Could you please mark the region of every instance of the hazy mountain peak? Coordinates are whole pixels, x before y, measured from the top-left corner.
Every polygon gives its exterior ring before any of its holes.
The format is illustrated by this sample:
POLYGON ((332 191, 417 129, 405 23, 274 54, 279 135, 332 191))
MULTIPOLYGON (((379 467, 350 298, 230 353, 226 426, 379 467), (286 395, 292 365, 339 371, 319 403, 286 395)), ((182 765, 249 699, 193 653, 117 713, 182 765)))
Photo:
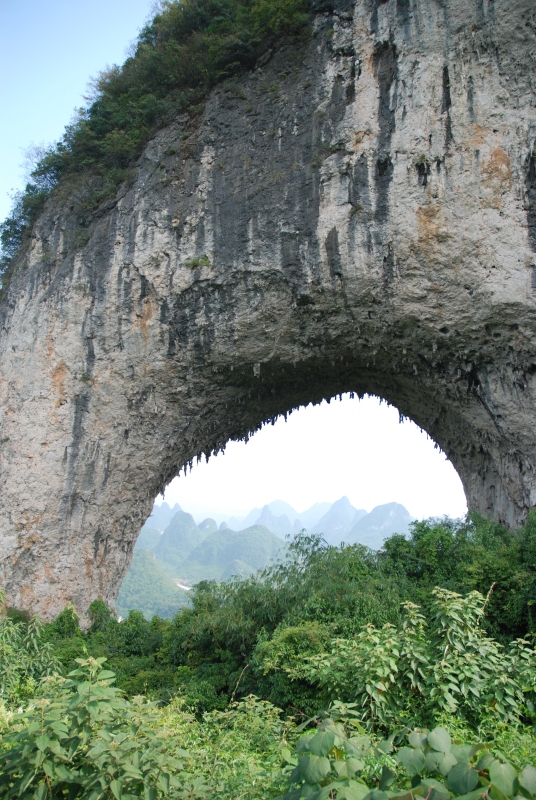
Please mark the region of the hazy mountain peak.
POLYGON ((289 503, 281 500, 275 500, 266 505, 274 515, 276 517, 286 516, 291 524, 297 519, 299 515, 289 503))
POLYGON ((348 498, 344 496, 332 504, 330 508, 311 530, 312 533, 322 534, 328 543, 334 545, 339 545, 342 541, 346 541, 358 510, 352 506, 348 498))
POLYGON ((273 533, 281 538, 284 538, 288 535, 292 536, 295 533, 293 527, 287 515, 283 514, 279 516, 275 516, 270 507, 271 504, 263 507, 261 514, 255 524, 264 526, 273 533))
POLYGON ((211 518, 207 518, 201 522, 198 527, 200 531, 204 532, 208 535, 218 530, 218 526, 215 520, 211 518))
POLYGON ((349 533, 348 543, 353 544, 358 543, 363 544, 373 549, 380 549, 385 539, 395 533, 406 535, 413 518, 404 506, 395 502, 375 506, 370 513, 358 520, 349 533))

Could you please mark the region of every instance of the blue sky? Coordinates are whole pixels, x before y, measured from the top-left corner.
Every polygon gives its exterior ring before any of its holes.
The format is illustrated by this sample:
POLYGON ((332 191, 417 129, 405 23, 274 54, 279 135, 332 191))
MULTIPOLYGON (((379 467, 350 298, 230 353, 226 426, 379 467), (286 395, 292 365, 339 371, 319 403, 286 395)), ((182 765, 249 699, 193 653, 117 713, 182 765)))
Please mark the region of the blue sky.
MULTIPOLYGON (((458 475, 429 438, 410 422, 399 425, 397 411, 371 398, 360 401, 347 399, 301 410, 256 434, 248 444, 231 442, 226 452, 173 481, 165 497, 202 516, 204 512, 243 513, 278 498, 287 501, 300 511, 318 501, 333 501, 346 494, 356 506, 371 509, 374 505, 394 501, 402 502, 415 517, 449 514, 457 517, 465 512, 465 500, 458 475)), ((126 51, 154 7, 152 0, 94 0, 90 3, 73 0, 0 0, 0 156, 0 219, 5 218, 11 208, 10 191, 22 189, 24 152, 32 145, 50 144, 59 138, 75 109, 81 105, 90 79, 107 66, 124 61, 126 51)))
POLYGON ((60 137, 75 108, 83 104, 83 96, 90 78, 108 65, 124 62, 126 48, 136 37, 153 7, 153 0, 93 0, 89 3, 78 0, 0 0, 0 140, 0 219, 5 219, 11 207, 10 192, 23 186, 21 165, 24 159, 23 152, 32 144, 51 143, 60 137))

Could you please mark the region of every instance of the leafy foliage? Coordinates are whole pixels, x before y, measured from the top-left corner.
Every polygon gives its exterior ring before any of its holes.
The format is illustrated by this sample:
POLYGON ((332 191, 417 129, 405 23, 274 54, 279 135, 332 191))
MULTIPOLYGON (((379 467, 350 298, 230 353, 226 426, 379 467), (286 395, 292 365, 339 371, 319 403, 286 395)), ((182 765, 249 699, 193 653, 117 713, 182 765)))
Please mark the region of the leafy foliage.
MULTIPOLYGON (((289 758, 290 765, 294 766, 289 777, 290 782, 299 786, 283 795, 284 800, 296 800, 300 798, 350 800, 416 800, 421 797, 430 800, 448 800, 462 797, 466 800, 478 800, 490 797, 494 800, 516 797, 533 798, 536 794, 536 769, 528 763, 519 771, 499 752, 493 753, 493 744, 470 744, 452 740, 448 730, 439 726, 430 731, 418 729, 407 733, 408 743, 397 750, 389 766, 385 762, 384 754, 391 753, 404 737, 400 734, 392 734, 388 739, 375 743, 356 726, 346 725, 332 718, 328 718, 319 723, 316 734, 308 734, 300 738, 294 755, 289 758), (376 765, 377 776, 370 776, 370 760, 376 765)), ((352 713, 352 707, 346 707, 346 713, 352 713)))
POLYGON ((472 514, 466 521, 448 520, 427 520, 413 523, 409 539, 397 534, 389 538, 378 556, 379 565, 386 574, 408 580, 414 588, 411 599, 426 609, 430 606, 432 588, 438 586, 463 594, 476 590, 485 595, 493 583, 494 589, 486 608, 486 618, 482 621, 489 633, 505 643, 536 630, 536 621, 533 616, 533 605, 536 594, 536 513, 532 511, 523 527, 518 531, 510 531, 497 524, 472 514))
MULTIPOLYGON (((32 617, 27 624, 23 621, 15 622, 9 615, 0 621, 0 700, 9 705, 26 699, 32 695, 43 677, 50 674, 58 668, 58 662, 51 645, 43 641, 43 627, 37 617, 32 617)), ((4 593, 0 588, 0 608, 4 601, 4 593)))
POLYGON ((148 798, 169 797, 174 789, 180 786, 179 776, 186 752, 153 731, 150 724, 154 718, 151 707, 141 697, 129 702, 121 697, 118 689, 112 686, 113 673, 102 668, 105 658, 79 660, 79 668, 70 673, 68 681, 51 681, 49 692, 14 719, 14 730, 3 737, 0 755, 0 790, 4 798, 43 800, 47 798, 121 798, 144 796, 148 798))
POLYGON ((256 645, 263 646, 277 628, 290 646, 291 634, 284 634, 283 629, 311 622, 309 629, 295 631, 305 648, 309 635, 327 639, 334 635, 348 635, 369 619, 378 625, 399 620, 399 605, 404 596, 394 581, 379 574, 368 551, 364 547, 327 548, 320 537, 301 534, 290 542, 286 561, 272 566, 248 578, 229 581, 222 584, 201 581, 191 593, 193 608, 183 610, 173 621, 168 640, 168 652, 172 664, 189 666, 198 679, 211 681, 217 690, 230 696, 238 683, 239 695, 255 693, 282 707, 297 706, 299 710, 311 713, 318 708, 317 692, 309 685, 291 685, 283 673, 267 673, 256 654, 256 645))
POLYGON ((7 269, 51 192, 60 181, 82 175, 92 177, 93 197, 89 202, 89 209, 114 192, 120 182, 128 178, 128 168, 158 127, 168 123, 180 112, 195 113, 206 94, 217 83, 254 65, 256 59, 277 38, 302 34, 307 30, 308 16, 304 0, 163 0, 155 17, 141 32, 134 54, 120 67, 116 66, 100 74, 93 87, 93 99, 89 106, 78 110, 76 120, 66 127, 62 139, 39 160, 23 193, 18 196, 10 217, 0 225, 0 242, 2 250, 0 274, 7 269))
MULTIPOLYGON (((133 611, 120 623, 101 600, 91 604, 89 630, 81 632, 74 607, 67 607, 52 624, 44 626, 13 612, 0 623, 10 647, 2 651, 3 674, 33 675, 22 691, 15 680, 7 714, 0 705, 0 795, 9 798, 191 798, 267 800, 283 794, 288 799, 306 797, 346 800, 448 800, 460 797, 464 800, 534 800, 534 737, 527 722, 534 716, 536 653, 523 638, 507 646, 490 637, 484 623, 495 592, 485 598, 474 590, 463 596, 447 588, 428 589, 428 583, 442 571, 444 584, 471 572, 470 565, 446 566, 436 555, 445 538, 444 523, 429 523, 421 576, 408 577, 416 551, 375 554, 361 547, 327 548, 320 537, 301 535, 290 545, 288 559, 254 576, 221 584, 201 583, 193 592, 193 607, 181 610, 172 622, 133 611), (23 639, 30 657, 24 669, 18 662, 23 639), (164 702, 162 708, 141 698, 140 693, 164 702), (425 598, 422 608, 408 599, 411 595, 425 598), (269 699, 282 698, 285 715, 269 699), (71 674, 66 678, 45 675, 55 670, 71 674), (298 727, 304 713, 315 717, 298 727), (52 659, 46 664, 39 661, 46 652, 52 659), (252 688, 265 699, 250 696, 252 688)), ((450 544, 481 535, 472 522, 452 527, 450 544)), ((489 560, 487 581, 495 575, 494 561, 489 560)), ((481 545, 469 542, 478 562, 481 545)), ((505 534, 490 532, 492 544, 505 534)), ((496 620, 505 606, 496 606, 496 620)))
POLYGON ((405 612, 402 624, 397 628, 389 624, 380 629, 368 623, 351 639, 337 638, 330 643, 324 653, 297 659, 281 666, 290 677, 307 677, 324 689, 327 697, 355 703, 362 721, 372 728, 380 726, 387 729, 402 725, 427 724, 441 713, 460 714, 475 726, 485 714, 494 715, 500 722, 517 722, 528 710, 534 711, 534 686, 536 682, 536 653, 524 639, 517 640, 507 649, 484 634, 480 624, 484 609, 485 599, 475 591, 464 597, 443 589, 435 589, 430 631, 418 606, 409 602, 403 604, 405 612))

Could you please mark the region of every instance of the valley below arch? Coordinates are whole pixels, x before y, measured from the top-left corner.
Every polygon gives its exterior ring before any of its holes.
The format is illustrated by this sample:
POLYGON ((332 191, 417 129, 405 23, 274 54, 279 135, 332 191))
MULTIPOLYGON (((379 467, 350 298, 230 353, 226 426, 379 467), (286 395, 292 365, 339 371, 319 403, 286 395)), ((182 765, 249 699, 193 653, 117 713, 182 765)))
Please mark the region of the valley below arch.
POLYGON ((5 586, 9 604, 53 617, 70 601, 82 614, 97 596, 112 605, 129 564, 135 540, 157 494, 192 458, 221 449, 228 440, 247 437, 263 423, 298 406, 348 392, 381 396, 429 433, 453 463, 461 478, 470 508, 515 528, 536 503, 535 357, 536 216, 534 68, 533 4, 518 0, 511 11, 496 3, 420 0, 403 16, 399 2, 336 4, 315 14, 313 38, 305 45, 276 47, 252 73, 212 91, 199 118, 179 118, 155 135, 116 198, 81 226, 80 187, 51 197, 17 263, 0 310, 0 479, 0 585, 5 586))

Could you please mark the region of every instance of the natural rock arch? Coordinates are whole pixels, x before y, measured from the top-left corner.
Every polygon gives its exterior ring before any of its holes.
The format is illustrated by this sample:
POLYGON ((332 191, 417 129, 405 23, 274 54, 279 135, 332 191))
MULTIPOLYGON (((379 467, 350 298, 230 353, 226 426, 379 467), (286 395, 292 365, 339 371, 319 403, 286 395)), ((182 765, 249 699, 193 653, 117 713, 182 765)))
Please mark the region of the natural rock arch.
POLYGON ((19 263, 1 310, 0 455, 0 580, 11 604, 52 616, 71 600, 82 613, 96 596, 112 604, 130 560, 134 541, 156 495, 185 463, 255 429, 263 422, 298 405, 348 391, 380 395, 425 429, 448 455, 461 476, 470 508, 516 526, 536 502, 535 395, 536 185, 533 152, 536 133, 535 16, 533 1, 449 0, 360 0, 317 13, 313 38, 300 50, 282 46, 251 74, 212 93, 194 130, 182 118, 156 135, 138 162, 134 179, 81 233, 74 198, 50 200, 19 263))

